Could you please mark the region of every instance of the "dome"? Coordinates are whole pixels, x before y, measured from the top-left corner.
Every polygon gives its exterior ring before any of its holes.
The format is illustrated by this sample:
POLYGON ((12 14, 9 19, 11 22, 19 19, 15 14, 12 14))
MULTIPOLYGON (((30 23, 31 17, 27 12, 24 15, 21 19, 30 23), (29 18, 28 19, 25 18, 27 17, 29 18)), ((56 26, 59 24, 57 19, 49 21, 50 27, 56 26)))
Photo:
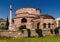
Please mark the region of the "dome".
POLYGON ((22 14, 26 13, 31 14, 40 15, 41 11, 41 10, 37 8, 33 8, 29 7, 31 8, 25 7, 24 8, 20 8, 16 10, 16 14, 22 14))

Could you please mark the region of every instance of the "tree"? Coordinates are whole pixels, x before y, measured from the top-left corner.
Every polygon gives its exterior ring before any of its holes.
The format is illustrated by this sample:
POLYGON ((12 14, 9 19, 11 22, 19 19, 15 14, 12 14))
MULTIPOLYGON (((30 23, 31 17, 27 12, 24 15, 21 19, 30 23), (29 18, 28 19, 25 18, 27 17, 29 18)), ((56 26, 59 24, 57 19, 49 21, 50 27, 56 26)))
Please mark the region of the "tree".
POLYGON ((42 29, 35 29, 35 30, 39 37, 42 37, 43 36, 42 31, 42 29))
POLYGON ((23 28, 24 29, 26 29, 26 25, 23 25, 19 27, 19 29, 23 34, 24 32, 23 28))
POLYGON ((9 25, 9 21, 7 16, 6 25, 7 26, 6 29, 8 29, 9 25))
POLYGON ((57 26, 54 30, 56 35, 60 34, 59 33, 60 25, 58 28, 57 26))

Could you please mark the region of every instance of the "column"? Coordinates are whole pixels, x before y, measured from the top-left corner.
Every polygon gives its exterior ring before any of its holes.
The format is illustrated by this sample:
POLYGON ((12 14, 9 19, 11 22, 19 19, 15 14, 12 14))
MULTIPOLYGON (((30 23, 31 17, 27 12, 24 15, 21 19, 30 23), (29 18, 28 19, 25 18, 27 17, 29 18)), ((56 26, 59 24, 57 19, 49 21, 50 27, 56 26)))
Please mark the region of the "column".
POLYGON ((12 30, 12 5, 10 5, 10 15, 9 26, 9 30, 12 30))

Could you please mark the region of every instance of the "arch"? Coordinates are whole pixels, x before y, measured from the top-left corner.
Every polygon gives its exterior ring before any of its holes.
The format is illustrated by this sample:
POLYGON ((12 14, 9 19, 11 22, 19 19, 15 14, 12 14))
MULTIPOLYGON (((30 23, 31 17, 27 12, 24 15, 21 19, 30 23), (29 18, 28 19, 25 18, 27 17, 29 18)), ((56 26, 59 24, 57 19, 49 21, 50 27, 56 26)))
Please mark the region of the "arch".
POLYGON ((11 21, 14 23, 14 20, 11 21))
POLYGON ((43 26, 43 28, 46 28, 46 23, 44 23, 43 26))
POLYGON ((51 28, 51 23, 48 23, 48 28, 51 28))
POLYGON ((21 21, 21 23, 26 23, 27 21, 26 17, 25 19, 24 17, 21 21))
POLYGON ((52 28, 54 28, 54 23, 51 24, 52 28))
POLYGON ((40 23, 38 21, 37 26, 38 30, 39 28, 40 23))

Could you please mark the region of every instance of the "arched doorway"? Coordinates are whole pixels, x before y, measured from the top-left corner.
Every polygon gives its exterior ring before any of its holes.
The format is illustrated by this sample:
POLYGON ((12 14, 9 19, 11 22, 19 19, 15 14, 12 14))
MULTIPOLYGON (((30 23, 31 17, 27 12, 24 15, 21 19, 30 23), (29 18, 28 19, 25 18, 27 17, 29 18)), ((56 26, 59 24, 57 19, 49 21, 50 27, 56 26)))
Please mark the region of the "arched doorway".
POLYGON ((40 23, 38 21, 37 25, 37 29, 39 29, 39 27, 40 23))

